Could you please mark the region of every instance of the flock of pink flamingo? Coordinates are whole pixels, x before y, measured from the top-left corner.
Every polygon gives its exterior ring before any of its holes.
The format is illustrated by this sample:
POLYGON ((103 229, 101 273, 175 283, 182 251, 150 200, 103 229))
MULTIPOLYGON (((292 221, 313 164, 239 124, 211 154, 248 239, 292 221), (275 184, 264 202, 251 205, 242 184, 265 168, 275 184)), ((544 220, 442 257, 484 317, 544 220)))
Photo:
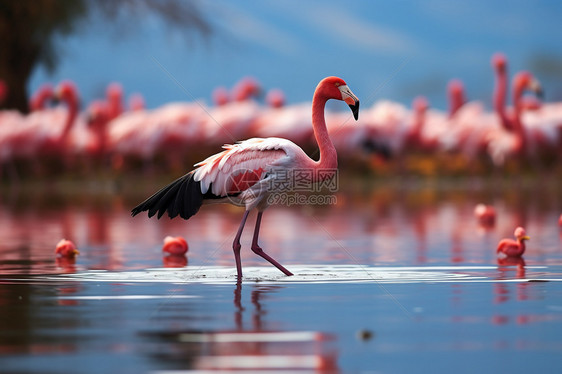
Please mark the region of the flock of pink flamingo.
MULTIPOLYGON (((258 101, 262 91, 261 84, 252 78, 244 78, 231 89, 220 87, 212 92, 213 104, 209 105, 197 101, 172 103, 148 110, 139 94, 131 96, 128 108, 123 102, 123 88, 115 83, 108 86, 105 99, 93 101, 81 112, 78 89, 71 81, 63 81, 55 89, 49 85, 42 86, 30 99, 31 114, 24 115, 16 111, 0 110, 0 164, 4 169, 20 159, 35 165, 47 160, 59 160, 58 167, 79 168, 86 162, 120 169, 140 160, 145 166, 158 157, 159 164, 177 171, 192 157, 200 157, 219 145, 253 137, 278 137, 288 139, 305 147, 314 145, 314 138, 310 123, 311 102, 287 104, 283 92, 277 89, 270 90, 265 97, 265 105, 258 101), (54 98, 64 104, 52 106, 54 98)), ((415 97, 411 109, 399 103, 382 100, 363 110, 361 120, 351 124, 350 115, 328 110, 325 116, 328 132, 343 159, 373 160, 373 154, 391 155, 399 159, 403 156, 426 154, 459 154, 468 162, 487 157, 495 166, 502 166, 510 159, 537 159, 542 156, 562 161, 562 103, 542 103, 539 98, 523 95, 528 90, 540 94, 540 85, 530 72, 524 71, 516 73, 511 82, 512 106, 506 106, 509 81, 506 56, 498 53, 491 58, 496 78, 491 112, 483 102, 467 102, 462 82, 453 79, 448 86, 449 111, 431 109, 425 97, 415 97)), ((0 86, 0 101, 10 92, 3 82, 0 86)))

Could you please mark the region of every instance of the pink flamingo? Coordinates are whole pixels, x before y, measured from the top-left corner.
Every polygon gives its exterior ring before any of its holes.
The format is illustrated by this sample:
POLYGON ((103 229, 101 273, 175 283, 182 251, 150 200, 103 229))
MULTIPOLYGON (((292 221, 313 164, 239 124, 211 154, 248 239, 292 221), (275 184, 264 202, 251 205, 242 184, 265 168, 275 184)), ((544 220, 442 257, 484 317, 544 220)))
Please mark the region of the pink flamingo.
POLYGON ((525 240, 530 240, 530 237, 526 235, 525 229, 521 227, 517 227, 514 232, 516 240, 510 239, 503 239, 498 243, 497 250, 498 257, 502 258, 509 257, 520 257, 525 251, 525 240))
MULTIPOLYGON (((530 90, 539 93, 541 92, 540 85, 530 72, 525 71, 521 71, 514 76, 512 85, 514 110, 512 117, 504 114, 508 120, 501 120, 502 129, 495 131, 491 131, 488 135, 488 150, 495 164, 500 165, 504 163, 506 157, 511 155, 524 156, 528 149, 528 138, 521 116, 523 110, 522 99, 524 90, 530 90)), ((501 119, 502 114, 498 113, 501 119)))
POLYGON ((178 237, 166 236, 163 241, 164 243, 162 249, 163 252, 166 252, 172 255, 184 255, 188 250, 188 246, 187 242, 183 237, 179 236, 178 237))
POLYGON ((99 100, 95 100, 89 106, 87 112, 87 124, 92 135, 89 142, 86 146, 86 153, 95 159, 102 160, 108 152, 108 124, 110 120, 110 110, 106 102, 99 100))
POLYGON ((309 183, 317 183, 334 177, 337 166, 337 152, 329 137, 324 116, 325 103, 330 99, 344 100, 350 107, 356 120, 358 117, 359 101, 341 78, 327 77, 318 84, 313 97, 312 110, 312 124, 320 153, 319 161, 313 161, 300 147, 288 140, 280 138, 255 138, 240 142, 234 145, 226 145, 223 152, 216 154, 197 164, 198 168, 188 173, 157 192, 132 210, 133 217, 143 211, 148 211, 149 218, 156 214, 159 219, 167 211, 170 218, 179 217, 186 219, 197 213, 203 203, 222 202, 245 207, 245 211, 233 244, 238 280, 242 278, 240 251, 240 238, 249 213, 255 207, 258 212, 251 248, 253 252, 262 257, 288 276, 293 274, 263 251, 258 244, 259 230, 263 213, 271 202, 268 198, 272 193, 289 192, 291 188, 287 176, 297 170, 301 170, 306 173, 305 177, 309 183))
POLYGON ((508 83, 507 68, 507 60, 504 54, 500 53, 497 53, 492 56, 492 63, 495 73, 495 85, 493 97, 493 105, 496 112, 500 118, 501 124, 507 131, 512 131, 513 127, 512 120, 508 116, 506 112, 506 100, 508 83))
POLYGON ((61 239, 57 244, 55 249, 55 253, 57 257, 61 257, 72 258, 79 254, 79 252, 76 247, 74 243, 72 241, 65 239, 61 239))

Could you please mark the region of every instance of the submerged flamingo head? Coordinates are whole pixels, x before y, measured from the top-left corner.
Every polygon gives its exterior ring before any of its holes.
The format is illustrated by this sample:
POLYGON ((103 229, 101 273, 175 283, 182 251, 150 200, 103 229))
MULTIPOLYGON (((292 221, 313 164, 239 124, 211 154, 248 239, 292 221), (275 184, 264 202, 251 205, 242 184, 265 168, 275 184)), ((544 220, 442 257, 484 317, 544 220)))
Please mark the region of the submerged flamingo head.
POLYGON ((179 236, 177 237, 166 236, 164 239, 164 243, 162 249, 165 252, 167 252, 173 255, 181 255, 185 254, 188 250, 188 246, 187 242, 184 238, 179 236))
POLYGON ((331 76, 323 79, 317 86, 316 92, 322 96, 327 99, 334 99, 341 100, 347 103, 351 110, 356 120, 358 119, 359 109, 359 100, 351 91, 344 80, 335 76, 331 76))
POLYGON ((529 240, 530 240, 530 237, 526 235, 525 229, 522 227, 517 227, 514 232, 514 236, 516 237, 518 241, 529 240))
POLYGON ((55 251, 57 257, 65 257, 70 258, 74 257, 79 254, 79 252, 76 247, 74 243, 72 241, 65 239, 61 239, 56 246, 55 251))

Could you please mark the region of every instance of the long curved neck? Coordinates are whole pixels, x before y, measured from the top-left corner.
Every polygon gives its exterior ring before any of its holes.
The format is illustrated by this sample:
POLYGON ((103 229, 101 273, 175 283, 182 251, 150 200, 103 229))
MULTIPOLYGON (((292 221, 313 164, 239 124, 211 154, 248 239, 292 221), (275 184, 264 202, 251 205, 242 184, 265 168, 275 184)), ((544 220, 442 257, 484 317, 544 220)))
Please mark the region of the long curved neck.
POLYGON ((315 166, 320 169, 336 169, 338 164, 337 159, 337 152, 330 138, 326 125, 324 113, 326 103, 328 99, 322 95, 317 91, 313 97, 312 106, 312 122, 314 134, 316 140, 319 148, 320 157, 315 166))
POLYGON ((494 108, 496 112, 499 116, 501 121, 502 126, 507 130, 510 131, 512 130, 512 126, 507 115, 505 111, 505 107, 507 88, 507 76, 505 68, 496 68, 496 80, 494 94, 494 108))
POLYGON ((525 149, 526 141, 526 137, 525 132, 521 118, 521 113, 523 109, 523 105, 522 98, 524 89, 522 85, 516 80, 513 86, 513 98, 514 114, 512 123, 513 130, 516 134, 518 138, 520 148, 523 150, 525 149))
POLYGON ((65 125, 63 131, 61 135, 61 141, 65 142, 68 138, 73 124, 78 114, 78 104, 77 99, 67 99, 66 101, 68 110, 65 125))

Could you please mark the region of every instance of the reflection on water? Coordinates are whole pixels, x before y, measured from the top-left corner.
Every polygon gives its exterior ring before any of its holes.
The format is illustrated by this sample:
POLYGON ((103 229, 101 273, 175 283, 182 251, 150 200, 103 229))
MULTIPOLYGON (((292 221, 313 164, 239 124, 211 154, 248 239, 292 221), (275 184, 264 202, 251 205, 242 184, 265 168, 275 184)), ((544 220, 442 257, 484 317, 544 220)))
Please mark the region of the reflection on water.
POLYGON ((562 325, 562 236, 557 220, 562 210, 561 194, 529 188, 501 190, 463 189, 421 186, 415 190, 394 185, 338 193, 336 206, 274 207, 265 212, 260 245, 296 275, 290 279, 249 251, 251 229, 244 233, 242 255, 245 281, 237 285, 231 245, 242 211, 228 206, 206 206, 190 221, 131 217, 128 210, 138 199, 119 196, 73 200, 35 196, 15 202, 3 195, 0 211, 0 355, 3 371, 17 372, 95 373, 100 372, 154 372, 170 370, 301 370, 305 372, 413 372, 424 366, 437 373, 461 366, 468 371, 559 371, 562 325), (495 246, 502 237, 510 237, 515 226, 522 225, 532 238, 523 259, 496 260, 495 246), (185 236, 190 246, 186 257, 165 256, 160 249, 166 235, 185 236), (494 226, 481 227, 472 214, 475 204, 482 202, 495 205, 498 216, 494 226), (81 253, 74 261, 54 258, 54 247, 61 238, 73 239, 81 253), (370 333, 372 339, 362 339, 364 330, 370 333))

